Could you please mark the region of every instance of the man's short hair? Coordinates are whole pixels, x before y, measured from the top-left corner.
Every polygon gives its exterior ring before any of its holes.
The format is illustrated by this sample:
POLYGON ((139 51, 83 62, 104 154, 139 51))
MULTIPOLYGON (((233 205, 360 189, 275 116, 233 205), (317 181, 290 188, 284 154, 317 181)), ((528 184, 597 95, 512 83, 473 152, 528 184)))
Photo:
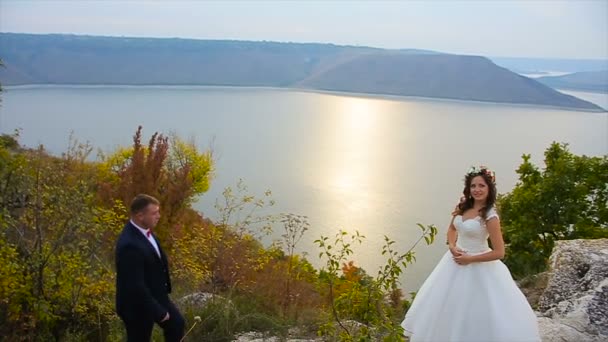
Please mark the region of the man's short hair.
POLYGON ((136 214, 145 210, 150 204, 159 205, 160 205, 160 202, 155 198, 149 195, 145 194, 138 194, 138 195, 134 197, 131 203, 130 208, 130 213, 132 214, 136 214))

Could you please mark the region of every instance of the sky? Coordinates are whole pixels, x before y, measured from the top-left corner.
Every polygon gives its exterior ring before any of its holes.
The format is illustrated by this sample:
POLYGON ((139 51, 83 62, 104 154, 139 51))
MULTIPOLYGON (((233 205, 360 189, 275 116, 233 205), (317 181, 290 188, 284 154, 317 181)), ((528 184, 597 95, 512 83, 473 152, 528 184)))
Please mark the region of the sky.
POLYGON ((82 0, 63 1, 41 0, 0 0, 0 32, 41 33, 64 33, 111 36, 148 37, 167 37, 292 42, 314 42, 392 48, 424 49, 450 53, 482 55, 492 57, 523 57, 589 59, 608 59, 608 0, 579 0, 439 1, 311 1, 299 0, 251 1, 188 1, 82 0))

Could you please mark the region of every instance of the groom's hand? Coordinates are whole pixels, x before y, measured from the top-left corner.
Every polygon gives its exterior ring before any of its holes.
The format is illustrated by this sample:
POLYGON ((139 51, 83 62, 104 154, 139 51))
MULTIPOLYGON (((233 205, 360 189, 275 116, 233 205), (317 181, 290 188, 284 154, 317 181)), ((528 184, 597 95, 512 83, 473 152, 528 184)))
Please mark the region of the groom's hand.
POLYGON ((168 311, 164 318, 160 321, 161 323, 166 321, 170 319, 170 316, 168 311))

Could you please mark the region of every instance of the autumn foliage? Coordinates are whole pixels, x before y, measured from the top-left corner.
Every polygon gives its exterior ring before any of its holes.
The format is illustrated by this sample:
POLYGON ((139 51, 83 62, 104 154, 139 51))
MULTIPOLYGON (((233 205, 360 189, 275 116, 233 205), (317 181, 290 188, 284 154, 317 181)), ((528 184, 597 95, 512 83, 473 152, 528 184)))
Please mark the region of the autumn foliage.
MULTIPOLYGON (((60 156, 51 155, 43 147, 27 148, 19 145, 19 134, 0 136, 0 336, 12 341, 117 341, 123 339, 123 327, 114 311, 114 243, 128 217, 127 206, 136 194, 148 193, 161 201, 161 220, 155 231, 169 256, 174 286, 173 296, 189 321, 196 315, 203 318, 188 337, 194 341, 229 341, 239 332, 256 330, 285 335, 291 326, 300 326, 305 336, 321 334, 327 339, 341 338, 332 327, 346 319, 359 320, 369 326, 392 321, 403 314, 403 299, 395 287, 401 261, 388 244, 392 264, 374 279, 346 259, 349 250, 343 251, 339 259, 329 252, 331 268, 315 269, 308 260, 296 252, 298 243, 309 227, 306 216, 268 213, 274 203, 270 190, 259 196, 251 195, 243 181, 226 189, 216 204, 217 218, 213 221, 193 209, 192 203, 207 191, 213 176, 213 151, 199 151, 194 142, 187 142, 178 137, 155 133, 144 143, 143 130, 140 126, 134 134, 132 146, 118 148, 95 159, 91 158, 92 147, 71 137, 68 150, 60 156), (179 298, 194 293, 210 293, 216 298, 205 306, 190 305, 179 298), (264 247, 261 240, 274 234, 274 243, 264 247)), ((393 324, 379 332, 401 333, 393 324)), ((329 242, 320 247, 328 250, 329 242)))

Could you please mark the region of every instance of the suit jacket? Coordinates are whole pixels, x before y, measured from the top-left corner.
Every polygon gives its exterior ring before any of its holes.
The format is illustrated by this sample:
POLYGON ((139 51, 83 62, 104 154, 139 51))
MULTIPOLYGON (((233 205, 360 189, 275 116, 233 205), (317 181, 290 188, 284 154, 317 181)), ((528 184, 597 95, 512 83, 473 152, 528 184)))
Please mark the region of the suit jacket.
POLYGON ((163 319, 168 311, 169 297, 171 290, 171 285, 168 267, 168 260, 157 239, 156 241, 160 252, 160 258, 152 245, 142 233, 129 221, 125 226, 118 239, 115 252, 116 270, 116 306, 117 314, 122 318, 128 320, 152 320, 158 323, 163 319))

